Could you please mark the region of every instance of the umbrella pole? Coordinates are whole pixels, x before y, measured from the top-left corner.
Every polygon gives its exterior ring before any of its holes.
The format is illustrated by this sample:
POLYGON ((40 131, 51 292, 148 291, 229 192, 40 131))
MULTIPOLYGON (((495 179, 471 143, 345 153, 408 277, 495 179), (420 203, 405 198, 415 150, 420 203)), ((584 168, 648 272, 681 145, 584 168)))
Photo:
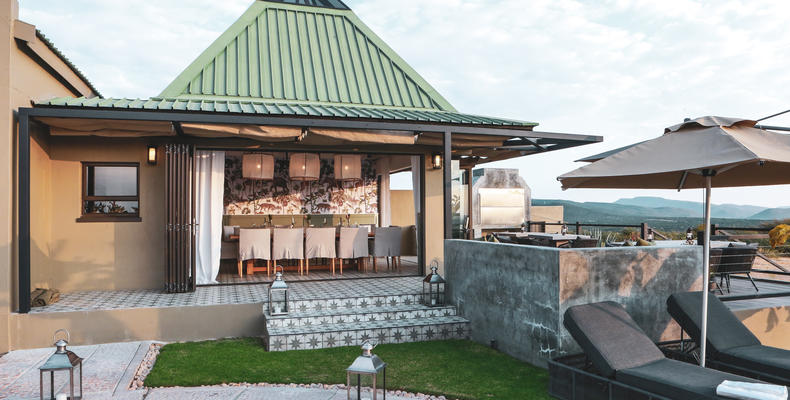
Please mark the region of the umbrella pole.
POLYGON ((707 328, 708 294, 710 275, 710 256, 710 238, 711 234, 710 230, 711 224, 711 198, 712 176, 706 174, 705 179, 706 184, 705 191, 704 227, 703 260, 703 282, 702 299, 700 353, 700 366, 705 368, 706 354, 706 347, 707 328))

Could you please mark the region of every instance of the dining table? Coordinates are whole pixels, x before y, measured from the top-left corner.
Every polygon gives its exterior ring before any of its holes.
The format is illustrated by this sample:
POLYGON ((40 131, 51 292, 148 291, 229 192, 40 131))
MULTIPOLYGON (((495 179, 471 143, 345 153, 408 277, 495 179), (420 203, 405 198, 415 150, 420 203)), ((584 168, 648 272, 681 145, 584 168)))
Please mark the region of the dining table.
MULTIPOLYGON (((228 240, 232 242, 236 242, 239 241, 240 235, 238 234, 232 234, 227 236, 228 240)), ((297 229, 295 228, 244 228, 247 229, 297 229)), ((371 239, 375 237, 375 232, 371 230, 371 231, 368 232, 368 238, 371 239)), ((339 230, 338 230, 335 235, 338 240, 340 238, 340 234, 339 230)), ((304 234, 305 237, 306 235, 306 228, 297 228, 300 229, 305 229, 304 234)), ((273 241, 273 236, 272 239, 273 241)))

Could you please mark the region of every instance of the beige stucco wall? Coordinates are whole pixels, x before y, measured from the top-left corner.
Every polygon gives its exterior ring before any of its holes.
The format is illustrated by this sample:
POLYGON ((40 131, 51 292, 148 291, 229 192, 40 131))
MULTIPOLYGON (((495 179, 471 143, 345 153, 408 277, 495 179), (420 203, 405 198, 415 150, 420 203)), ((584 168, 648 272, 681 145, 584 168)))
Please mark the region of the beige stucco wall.
POLYGON ((430 264, 432 260, 438 259, 440 267, 440 273, 444 272, 443 260, 444 258, 444 253, 443 192, 444 183, 443 180, 443 170, 434 170, 430 164, 430 155, 426 154, 425 161, 425 202, 426 210, 425 212, 426 264, 430 264))
POLYGON ((413 190, 390 190, 391 208, 391 225, 398 226, 408 226, 415 225, 415 215, 413 194, 413 190))
POLYGON ((734 311, 734 313, 759 339, 763 345, 776 347, 790 350, 790 323, 790 307, 785 306, 781 307, 772 307, 750 310, 742 310, 734 311))
MULTIPOLYGON (((30 219, 31 233, 31 272, 35 271, 34 266, 49 265, 49 258, 51 239, 52 201, 51 192, 51 181, 52 181, 48 134, 40 128, 33 131, 30 151, 31 157, 31 197, 30 201, 31 213, 30 219)), ((32 280, 30 284, 34 287, 41 287, 36 280, 32 280)))
MULTIPOLYGON (((17 194, 15 182, 16 168, 16 132, 13 112, 20 107, 29 107, 31 100, 74 95, 48 72, 19 49, 14 38, 14 22, 18 16, 17 0, 0 0, 0 82, 0 188, 5 188, 0 195, 0 353, 8 350, 10 341, 9 316, 18 306, 16 302, 17 297, 16 238, 15 216, 17 211, 16 198, 17 194)), ((40 255, 43 244, 46 240, 46 229, 40 228, 48 217, 45 210, 40 214, 34 211, 31 215, 31 228, 38 228, 40 236, 31 236, 31 256, 35 259, 40 255)), ((46 188, 40 185, 46 178, 48 172, 45 166, 41 171, 31 171, 31 196, 47 197, 46 188)), ((45 158, 46 143, 40 144, 34 140, 31 144, 31 159, 38 160, 45 158)), ((63 63, 55 68, 62 71, 63 63)))
POLYGON ((190 341, 205 340, 228 337, 251 337, 263 335, 264 322, 261 311, 262 303, 204 306, 146 308, 27 314, 13 314, 10 321, 13 332, 44 333, 39 334, 15 335, 12 342, 12 349, 22 349, 51 347, 52 333, 57 329, 65 328, 71 333, 70 345, 80 345, 147 340, 176 341, 190 341))
POLYGON ((0 188, 6 188, 0 191, 0 248, 0 352, 8 351, 9 345, 9 333, 8 318, 13 307, 12 300, 12 284, 15 280, 13 271, 14 259, 12 248, 14 243, 12 234, 14 227, 12 217, 15 191, 10 189, 14 187, 13 170, 14 139, 13 130, 12 107, 13 102, 10 89, 11 81, 11 62, 13 41, 11 31, 13 21, 16 17, 16 8, 14 2, 0 1, 0 30, 3 38, 0 42, 0 188))
MULTIPOLYGON (((564 220, 564 206, 531 206, 531 215, 530 220, 533 222, 560 222, 564 220)), ((561 226, 557 225, 546 225, 546 232, 551 233, 559 233, 561 230, 561 226)))
MULTIPOLYGON (((49 203, 38 200, 32 210, 44 209, 43 214, 49 213, 49 240, 44 246, 37 244, 33 247, 44 249, 31 265, 31 283, 33 287, 53 287, 63 291, 159 288, 163 285, 164 257, 164 167, 161 161, 156 167, 146 164, 146 149, 148 141, 141 139, 71 138, 51 137, 50 142, 50 158, 49 203), (142 222, 77 222, 81 209, 81 161, 139 162, 140 166, 140 210, 142 222)), ((31 228, 31 235, 37 238, 46 236, 34 229, 47 229, 44 223, 31 228)))

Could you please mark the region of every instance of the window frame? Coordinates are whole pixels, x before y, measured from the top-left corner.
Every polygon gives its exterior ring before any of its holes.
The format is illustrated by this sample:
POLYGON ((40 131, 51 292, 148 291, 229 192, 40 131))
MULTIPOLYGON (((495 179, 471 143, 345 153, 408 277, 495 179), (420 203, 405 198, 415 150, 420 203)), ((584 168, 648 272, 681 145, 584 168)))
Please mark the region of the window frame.
POLYGON ((141 205, 140 196, 140 162, 95 162, 81 161, 81 190, 80 217, 75 221, 80 222, 142 222, 140 214, 141 205), (88 184, 87 173, 90 167, 136 167, 136 195, 132 196, 88 196, 88 184), (86 213, 86 202, 91 201, 132 201, 137 202, 137 213, 121 215, 86 213))

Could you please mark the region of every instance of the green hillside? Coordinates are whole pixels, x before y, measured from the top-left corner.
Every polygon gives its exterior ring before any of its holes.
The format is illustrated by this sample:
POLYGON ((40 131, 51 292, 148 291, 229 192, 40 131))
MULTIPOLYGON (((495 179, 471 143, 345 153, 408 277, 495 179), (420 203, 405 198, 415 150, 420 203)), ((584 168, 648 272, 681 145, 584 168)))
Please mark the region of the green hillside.
POLYGON ((770 208, 772 209, 767 209, 755 214, 750 217, 751 219, 774 220, 783 220, 790 219, 790 208, 770 208))
MULTIPOLYGON (((660 231, 670 232, 675 231, 684 231, 690 227, 695 227, 702 223, 702 217, 689 216, 689 211, 680 207, 665 207, 653 208, 613 203, 589 202, 578 202, 563 200, 533 199, 532 204, 536 206, 564 206, 565 222, 572 222, 578 221, 583 223, 625 225, 637 225, 644 222, 660 231)), ((740 218, 712 218, 712 223, 730 227, 759 227, 762 220, 740 218)), ((620 230, 613 227, 611 230, 620 230)))
MULTIPOLYGON (((703 205, 701 202, 685 201, 665 199, 660 197, 642 196, 631 198, 625 198, 617 200, 614 204, 645 207, 654 209, 661 208, 683 209, 688 212, 685 214, 664 214, 666 215, 696 217, 701 217, 703 205)), ((712 217, 742 219, 760 219, 753 216, 767 209, 767 207, 748 205, 724 204, 713 204, 711 208, 712 217)))

